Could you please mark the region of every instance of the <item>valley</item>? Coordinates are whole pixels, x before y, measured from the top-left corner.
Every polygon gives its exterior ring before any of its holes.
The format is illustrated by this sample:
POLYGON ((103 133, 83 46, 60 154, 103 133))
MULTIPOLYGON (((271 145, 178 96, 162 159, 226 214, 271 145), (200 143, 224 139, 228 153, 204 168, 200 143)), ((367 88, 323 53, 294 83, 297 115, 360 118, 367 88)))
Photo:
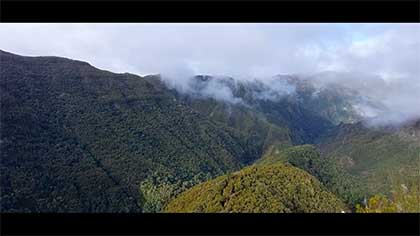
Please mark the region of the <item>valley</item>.
POLYGON ((136 212, 350 212, 363 211, 371 198, 393 201, 391 209, 401 212, 420 212, 420 205, 416 206, 416 199, 420 199, 420 120, 413 120, 398 126, 369 126, 353 106, 360 96, 357 92, 335 84, 319 87, 312 79, 290 75, 276 75, 267 83, 256 80, 238 80, 228 77, 197 75, 189 80, 185 90, 167 83, 167 78, 160 75, 139 76, 127 73, 114 73, 96 68, 86 62, 56 57, 31 57, 21 56, 0 50, 0 88, 1 212, 136 212))

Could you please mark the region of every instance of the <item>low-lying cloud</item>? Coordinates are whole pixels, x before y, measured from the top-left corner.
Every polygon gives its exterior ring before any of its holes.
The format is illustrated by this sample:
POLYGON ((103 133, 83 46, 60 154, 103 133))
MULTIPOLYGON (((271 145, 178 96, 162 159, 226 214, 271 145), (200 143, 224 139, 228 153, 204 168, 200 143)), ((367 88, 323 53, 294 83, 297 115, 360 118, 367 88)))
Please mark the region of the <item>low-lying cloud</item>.
MULTIPOLYGON (((358 92, 360 96, 353 104, 356 109, 374 124, 396 124, 420 118, 420 26, 416 24, 1 24, 0 29, 0 49, 14 53, 31 56, 45 56, 52 55, 87 61, 97 67, 116 72, 128 72, 142 75, 153 74, 162 74, 169 85, 183 92, 191 92, 190 79, 193 75, 202 74, 232 77, 239 81, 261 81, 269 89, 259 94, 261 99, 278 99, 278 97, 294 93, 294 87, 287 84, 277 83, 269 79, 278 74, 295 74, 305 77, 312 77, 319 87, 335 83, 358 92), (322 71, 334 71, 326 73, 322 71)), ((233 95, 230 88, 216 82, 212 82, 200 91, 202 95, 236 103, 242 102, 233 95)))
POLYGON ((420 83, 415 79, 408 77, 404 77, 392 79, 386 79, 380 76, 373 76, 368 74, 358 73, 337 73, 330 72, 318 74, 312 77, 315 85, 320 89, 327 86, 338 86, 354 92, 353 99, 350 100, 354 108, 361 116, 366 118, 366 124, 371 125, 378 126, 394 124, 399 125, 413 120, 420 119, 420 83))

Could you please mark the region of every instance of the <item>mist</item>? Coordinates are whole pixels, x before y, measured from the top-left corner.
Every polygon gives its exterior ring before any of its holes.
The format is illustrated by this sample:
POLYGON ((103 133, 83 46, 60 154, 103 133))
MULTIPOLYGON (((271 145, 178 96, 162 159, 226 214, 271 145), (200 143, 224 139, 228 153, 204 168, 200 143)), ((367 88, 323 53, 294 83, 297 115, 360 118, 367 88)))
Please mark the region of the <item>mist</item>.
POLYGON ((358 113, 365 118, 365 124, 372 126, 403 125, 408 122, 414 121, 420 119, 420 84, 418 80, 407 77, 396 78, 388 80, 378 75, 373 75, 361 73, 348 73, 325 72, 311 77, 318 90, 322 89, 329 86, 336 86, 352 91, 354 95, 350 102, 358 113))
POLYGON ((210 75, 220 78, 233 77, 235 87, 240 83, 259 83, 262 89, 254 95, 259 99, 276 100, 295 95, 295 84, 277 78, 276 75, 293 75, 313 81, 315 88, 319 90, 331 86, 340 86, 357 94, 351 102, 356 111, 365 118, 367 125, 397 125, 420 118, 420 26, 415 24, 280 24, 1 24, 0 29, 0 49, 14 53, 29 56, 60 56, 88 62, 96 67, 120 73, 127 72, 141 75, 160 74, 168 86, 182 92, 215 99, 233 104, 245 104, 232 92, 232 86, 217 80, 212 80, 203 88, 195 88, 192 79, 196 75, 210 75))

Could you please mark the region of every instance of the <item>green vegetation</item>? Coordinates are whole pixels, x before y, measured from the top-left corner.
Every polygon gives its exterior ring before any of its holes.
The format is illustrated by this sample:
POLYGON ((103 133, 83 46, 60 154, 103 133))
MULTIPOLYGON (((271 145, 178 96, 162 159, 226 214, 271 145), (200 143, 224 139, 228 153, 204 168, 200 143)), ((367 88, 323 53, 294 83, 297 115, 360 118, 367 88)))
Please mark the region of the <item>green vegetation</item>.
POLYGON ((380 128, 367 128, 360 124, 351 124, 345 125, 343 124, 339 126, 325 138, 319 146, 325 158, 330 159, 351 175, 357 177, 360 183, 366 187, 366 195, 383 194, 390 197, 391 192, 391 188, 397 181, 404 184, 415 182, 420 186, 420 145, 418 133, 420 129, 414 125, 408 125, 402 129, 380 128))
MULTIPOLYGON (((181 94, 172 89, 168 89, 158 76, 141 77, 127 73, 117 74, 97 69, 84 62, 54 57, 23 57, 0 51, 0 149, 1 153, 0 174, 0 191, 1 212, 161 212, 165 210, 172 212, 334 212, 356 207, 358 212, 418 212, 419 189, 412 186, 420 186, 420 121, 401 128, 368 128, 361 124, 337 124, 341 121, 351 121, 357 117, 349 107, 348 98, 340 89, 322 90, 314 96, 314 88, 304 81, 296 80, 296 93, 291 96, 276 95, 274 99, 262 98, 260 92, 267 88, 257 83, 237 83, 231 79, 222 80, 243 103, 232 103, 189 94, 181 94), (366 206, 359 205, 366 199, 370 199, 366 206)), ((201 84, 211 80, 211 76, 197 77, 201 84)))
POLYGON ((269 165, 277 163, 289 163, 294 166, 304 170, 318 179, 330 191, 335 194, 351 207, 363 199, 365 192, 357 178, 347 173, 344 169, 339 166, 331 159, 321 157, 319 153, 313 145, 302 145, 300 146, 296 146, 285 148, 281 146, 274 146, 260 159, 255 163, 258 165, 269 165))
POLYGON ((420 213, 420 186, 415 184, 415 185, 406 186, 404 183, 399 186, 394 186, 392 192, 391 198, 389 199, 385 196, 381 194, 378 194, 370 198, 366 205, 367 206, 356 205, 356 212, 361 213, 420 213))
MULTIPOLYGON (((290 131, 285 127, 278 126, 267 121, 264 116, 255 111, 251 110, 247 107, 240 105, 235 105, 208 99, 188 99, 187 101, 190 106, 205 116, 210 118, 214 122, 223 126, 225 125, 232 128, 238 137, 241 137, 240 140, 244 140, 244 145, 248 146, 250 153, 246 156, 251 157, 261 157, 263 150, 264 150, 271 145, 276 144, 291 145, 292 143, 290 136, 290 131)), ((255 161, 256 158, 244 161, 249 164, 255 161)))
POLYGON ((340 87, 336 85, 330 85, 330 87, 320 88, 316 93, 309 82, 305 83, 301 82, 298 86, 298 89, 302 95, 305 99, 301 104, 306 109, 312 113, 316 114, 332 123, 336 126, 342 122, 347 123, 351 123, 360 119, 358 113, 354 111, 351 101, 355 99, 354 94, 344 88, 340 87))
POLYGON ((277 212, 340 212, 345 209, 344 204, 331 193, 326 190, 319 181, 307 173, 299 169, 289 165, 279 164, 274 165, 246 167, 241 171, 219 177, 210 181, 200 184, 180 194, 177 198, 170 202, 166 208, 166 212, 277 212))
POLYGON ((312 143, 328 130, 334 126, 333 120, 322 115, 320 111, 329 110, 333 111, 342 104, 337 102, 330 106, 327 102, 323 101, 324 106, 320 107, 319 110, 313 109, 314 105, 306 106, 307 102, 313 104, 321 104, 322 97, 316 99, 312 95, 313 91, 312 87, 300 86, 296 94, 289 96, 258 81, 242 83, 231 78, 221 78, 209 76, 196 76, 192 82, 197 91, 192 94, 183 94, 178 96, 189 105, 202 114, 210 117, 214 120, 221 122, 237 129, 246 134, 246 137, 251 137, 250 141, 259 145, 264 145, 264 148, 268 148, 270 144, 276 144, 276 139, 281 143, 289 143, 297 144, 312 143), (219 101, 207 96, 199 96, 200 88, 206 87, 211 80, 230 89, 235 98, 241 102, 233 104, 225 101, 219 101), (273 143, 267 142, 268 129, 273 131, 280 136, 274 138, 273 143), (265 96, 267 91, 269 96, 265 96))
POLYGON ((187 181, 180 181, 175 177, 155 175, 150 176, 146 180, 141 183, 139 188, 142 200, 143 212, 151 213, 162 212, 165 206, 174 198, 179 194, 195 185, 200 183, 211 179, 211 175, 207 173, 206 175, 202 174, 198 174, 191 179, 187 181))
POLYGON ((84 62, 52 57, 22 57, 0 51, 1 62, 0 81, 1 109, 1 143, 1 212, 142 212, 142 199, 139 190, 140 183, 153 174, 160 176, 173 176, 172 182, 188 182, 200 173, 216 176, 240 169, 243 165, 242 160, 253 159, 248 156, 247 146, 229 128, 213 122, 177 100, 168 92, 140 77, 128 74, 116 74, 99 70, 84 62))
POLYGON ((280 162, 291 162, 299 166, 304 166, 309 168, 312 164, 312 162, 319 159, 319 154, 313 145, 305 145, 301 145, 289 147, 282 146, 278 146, 272 145, 263 157, 255 162, 258 164, 265 165, 270 164, 274 164, 280 162))

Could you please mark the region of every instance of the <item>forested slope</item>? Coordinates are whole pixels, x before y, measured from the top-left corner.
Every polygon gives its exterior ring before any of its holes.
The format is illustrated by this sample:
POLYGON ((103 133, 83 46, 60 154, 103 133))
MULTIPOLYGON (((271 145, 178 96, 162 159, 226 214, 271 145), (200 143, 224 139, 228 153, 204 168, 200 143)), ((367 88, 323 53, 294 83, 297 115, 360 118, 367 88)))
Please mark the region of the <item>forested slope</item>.
POLYGON ((266 213, 270 212, 275 213, 300 212, 340 212, 346 209, 343 203, 331 193, 327 191, 318 180, 304 171, 290 165, 280 164, 256 166, 247 167, 237 172, 219 177, 210 181, 200 184, 180 194, 177 198, 170 202, 166 208, 166 212, 243 212, 266 213))
MULTIPOLYGON (((170 203, 166 209, 171 212, 187 211, 210 212, 333 212, 346 208, 354 210, 355 205, 376 194, 384 194, 386 199, 394 195, 394 202, 403 202, 410 207, 400 209, 416 210, 412 203, 399 200, 410 193, 410 199, 417 199, 420 182, 420 121, 414 121, 402 127, 370 127, 356 121, 360 118, 351 107, 351 101, 357 94, 339 87, 317 88, 311 81, 291 76, 279 76, 269 85, 259 81, 244 82, 225 77, 197 76, 193 78, 190 90, 182 92, 169 86, 158 74, 142 77, 126 73, 118 74, 97 69, 85 62, 55 57, 24 57, 0 51, 0 90, 1 212, 160 212, 170 203), (222 185, 227 192, 219 192, 222 185), (221 90, 224 94, 213 94, 221 90)), ((372 202, 376 204, 381 197, 374 197, 372 202)))
POLYGON ((129 74, 116 74, 96 69, 87 63, 54 57, 23 57, 0 51, 1 137, 1 203, 2 211, 29 211, 104 212, 141 211, 142 203, 138 185, 147 177, 158 176, 173 182, 191 181, 194 177, 196 182, 237 169, 242 166, 241 160, 248 159, 246 149, 230 129, 214 123, 177 100, 164 90, 151 84, 141 77, 129 74))
POLYGON ((327 135, 318 145, 323 156, 332 160, 337 163, 350 174, 361 179, 363 183, 367 187, 370 194, 382 193, 388 195, 394 186, 404 184, 412 184, 420 186, 420 121, 414 121, 401 127, 367 127, 361 123, 351 124, 342 124, 338 126, 327 135))
POLYGON ((347 170, 337 163, 335 159, 328 158, 321 156, 315 146, 311 145, 301 145, 287 148, 276 146, 272 146, 263 157, 256 162, 257 165, 270 165, 278 163, 288 163, 307 172, 315 177, 330 191, 346 203, 349 208, 353 208, 357 204, 362 202, 364 197, 368 195, 367 190, 363 183, 363 179, 353 175, 349 174, 347 170))

